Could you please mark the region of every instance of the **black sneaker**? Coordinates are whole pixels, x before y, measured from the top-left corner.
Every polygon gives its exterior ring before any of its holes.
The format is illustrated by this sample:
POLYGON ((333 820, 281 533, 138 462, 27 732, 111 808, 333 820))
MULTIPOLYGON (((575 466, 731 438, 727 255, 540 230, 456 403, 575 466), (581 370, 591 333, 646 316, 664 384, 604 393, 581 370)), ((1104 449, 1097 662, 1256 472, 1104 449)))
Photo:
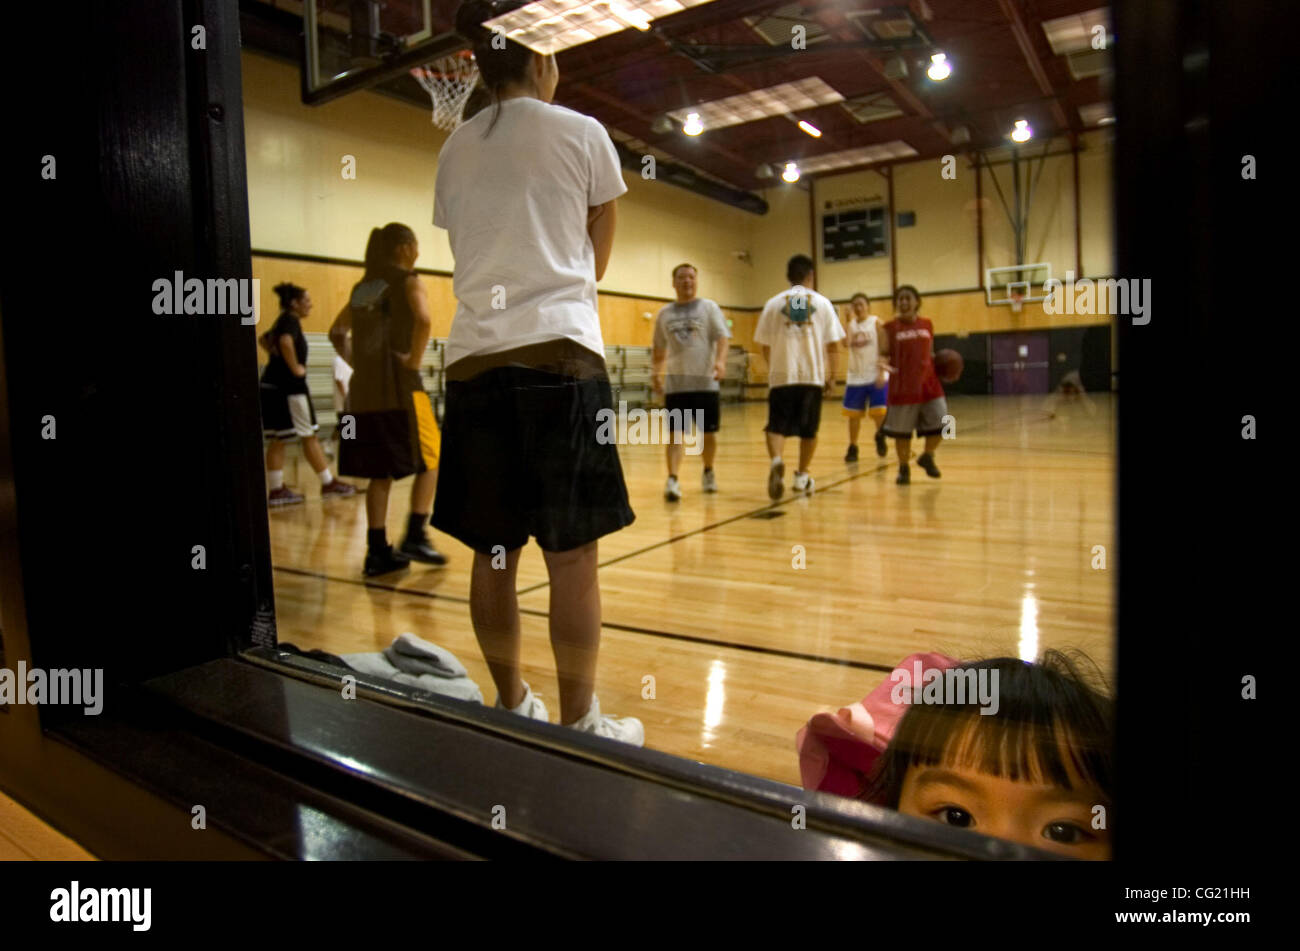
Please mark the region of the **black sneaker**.
POLYGON ((878 457, 885 457, 887 453, 886 437, 884 433, 878 430, 875 435, 875 443, 878 457))
POLYGON ((367 576, 375 576, 391 573, 409 567, 410 558, 394 550, 390 545, 383 549, 367 551, 363 573, 367 576))
POLYGON ((859 459, 859 450, 857 444, 853 445, 850 445, 843 460, 847 463, 857 462, 859 459))
POLYGON ((447 558, 433 547, 425 537, 412 537, 408 536, 400 546, 399 553, 406 556, 411 560, 427 564, 442 565, 447 564, 447 558))
POLYGON ((923 453, 918 457, 917 462, 927 473, 931 478, 940 478, 940 473, 930 453, 923 453))
POLYGON ((908 464, 901 464, 899 468, 899 472, 896 480, 896 484, 901 485, 906 485, 910 484, 910 470, 908 464))

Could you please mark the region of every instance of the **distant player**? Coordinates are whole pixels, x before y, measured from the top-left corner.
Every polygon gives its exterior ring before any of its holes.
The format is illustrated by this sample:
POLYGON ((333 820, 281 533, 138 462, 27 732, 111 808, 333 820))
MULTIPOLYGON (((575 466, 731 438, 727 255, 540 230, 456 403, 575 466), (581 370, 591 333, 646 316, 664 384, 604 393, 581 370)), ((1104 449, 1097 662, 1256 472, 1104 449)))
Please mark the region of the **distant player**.
POLYGON ((870 416, 876 428, 875 441, 878 456, 883 457, 887 454, 886 440, 881 428, 886 414, 888 373, 879 366, 879 336, 881 320, 869 312, 869 299, 865 293, 858 292, 851 300, 845 344, 848 350, 848 367, 842 414, 848 418, 849 446, 844 459, 850 463, 858 461, 858 438, 864 413, 870 416))
POLYGON ((815 482, 807 470, 815 452, 823 394, 831 391, 835 376, 837 342, 846 337, 831 301, 814 290, 815 279, 813 261, 805 255, 796 255, 789 260, 786 275, 792 286, 765 303, 754 336, 769 367, 769 419, 765 430, 767 447, 771 460, 768 485, 769 495, 774 501, 783 495, 784 462, 781 455, 786 437, 800 438, 799 463, 791 489, 812 494, 815 482))
MULTIPOLYGON (((680 410, 682 427, 689 427, 698 409, 703 414, 703 492, 718 492, 713 466, 720 420, 719 381, 725 377, 729 332, 721 309, 711 300, 696 297, 697 271, 692 264, 680 264, 674 270, 672 276, 677 300, 661 309, 655 321, 653 336, 653 387, 656 394, 664 394, 671 435, 675 432, 677 420, 671 411, 680 410)), ((677 502, 682 497, 677 473, 686 449, 683 442, 671 438, 666 447, 668 475, 664 498, 677 502)))
POLYGON ((318 426, 308 390, 306 368, 308 345, 300 323, 312 310, 312 296, 303 288, 287 282, 277 285, 274 289, 280 300, 281 312, 272 326, 259 340, 270 356, 259 383, 264 432, 269 439, 266 460, 269 487, 268 504, 273 507, 303 503, 304 497, 284 485, 285 444, 296 438, 301 440, 304 456, 320 478, 322 498, 352 496, 356 491, 353 486, 335 478, 330 470, 316 434, 318 426))
POLYGON ((1044 404, 1044 409, 1048 414, 1049 418, 1056 418, 1062 403, 1081 405, 1090 417, 1095 415, 1097 410, 1095 405, 1085 391, 1079 371, 1071 371, 1062 379, 1056 390, 1047 397, 1044 404))
POLYGON ((895 297, 897 317, 885 325, 880 340, 881 366, 890 370, 887 414, 881 430, 884 435, 895 439, 899 464, 898 485, 910 484, 911 439, 913 431, 925 438, 925 450, 916 460, 931 478, 940 478, 940 472, 934 461, 934 454, 942 440, 944 418, 948 413, 945 395, 935 370, 933 358, 933 330, 931 321, 918 315, 920 294, 911 284, 898 287, 895 297))

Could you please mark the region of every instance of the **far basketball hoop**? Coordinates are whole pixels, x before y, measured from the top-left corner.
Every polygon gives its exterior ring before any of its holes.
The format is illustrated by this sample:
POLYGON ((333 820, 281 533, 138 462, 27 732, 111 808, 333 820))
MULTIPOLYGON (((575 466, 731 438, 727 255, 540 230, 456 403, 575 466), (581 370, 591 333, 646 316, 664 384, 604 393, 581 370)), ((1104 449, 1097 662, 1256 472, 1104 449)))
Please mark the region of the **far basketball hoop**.
POLYGON ((1015 314, 1021 313, 1024 298, 1024 294, 1019 291, 1012 291, 1009 296, 1011 312, 1015 314))

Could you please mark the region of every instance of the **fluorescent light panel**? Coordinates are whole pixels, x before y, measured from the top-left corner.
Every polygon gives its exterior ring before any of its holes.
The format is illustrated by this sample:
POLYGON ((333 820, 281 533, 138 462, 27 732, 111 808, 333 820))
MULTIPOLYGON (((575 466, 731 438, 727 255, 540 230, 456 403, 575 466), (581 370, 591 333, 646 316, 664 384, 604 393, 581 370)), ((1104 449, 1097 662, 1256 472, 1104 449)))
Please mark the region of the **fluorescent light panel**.
POLYGON ((508 38, 545 56, 633 27, 646 29, 652 21, 713 0, 536 0, 522 8, 484 22, 486 27, 503 32, 508 38))
MULTIPOLYGON (((861 165, 914 156, 918 154, 916 150, 900 140, 887 143, 883 143, 798 159, 797 164, 802 174, 812 174, 829 171, 838 168, 861 165)), ((777 163, 783 167, 785 162, 777 163)))
POLYGON ((1095 26, 1101 25, 1105 28, 1108 48, 1113 39, 1111 35, 1109 10, 1106 6, 1078 14, 1042 22, 1042 27, 1054 53, 1060 55, 1092 49, 1092 31, 1095 26))
POLYGON ((669 112, 669 116, 682 123, 690 113, 698 113, 706 131, 815 108, 843 101, 844 97, 818 77, 810 77, 796 82, 787 83, 669 112))

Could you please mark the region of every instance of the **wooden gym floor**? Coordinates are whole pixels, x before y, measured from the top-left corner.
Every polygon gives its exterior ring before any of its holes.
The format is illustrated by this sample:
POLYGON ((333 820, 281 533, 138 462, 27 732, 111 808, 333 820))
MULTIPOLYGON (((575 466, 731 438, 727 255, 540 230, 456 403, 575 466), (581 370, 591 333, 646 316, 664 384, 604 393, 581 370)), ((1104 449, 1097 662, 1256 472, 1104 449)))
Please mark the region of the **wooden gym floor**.
MULTIPOLYGON (((934 650, 965 659, 1009 655, 1031 658, 1048 647, 1083 649, 1109 679, 1113 676, 1112 571, 1094 568, 1094 546, 1104 546, 1107 564, 1114 565, 1115 400, 1100 393, 1093 412, 1067 404, 1050 420, 1039 397, 951 397, 957 435, 936 454, 943 478, 933 481, 913 463, 911 486, 895 486, 896 457, 877 458, 866 419, 858 464, 843 463, 848 434, 837 402, 824 403, 819 448, 810 468, 818 487, 811 499, 788 493, 798 445, 787 441, 787 493, 775 505, 766 497, 765 402, 724 405, 716 469, 720 493, 700 493, 701 459, 688 455, 680 473, 684 499, 670 504, 661 496, 666 475, 662 446, 622 446, 620 452, 636 522, 600 542, 603 630, 597 689, 603 712, 642 718, 650 748, 796 785, 800 784, 794 734, 812 714, 863 698, 908 653, 934 650), (655 699, 641 699, 645 676, 655 677, 655 699), (795 568, 796 546, 802 546, 806 568, 795 568)), ((316 477, 291 445, 287 473, 307 504, 269 513, 280 640, 335 653, 379 651, 406 630, 448 649, 463 662, 491 705, 497 696, 470 626, 468 599, 471 551, 447 536, 434 532, 435 544, 451 558, 445 569, 422 566, 367 582, 361 575, 366 530, 363 498, 321 501, 316 477)), ((518 567, 525 677, 558 718, 558 693, 547 631, 548 589, 541 552, 530 542, 518 567)), ((388 537, 400 541, 407 513, 409 480, 397 484, 390 499, 388 537)))

